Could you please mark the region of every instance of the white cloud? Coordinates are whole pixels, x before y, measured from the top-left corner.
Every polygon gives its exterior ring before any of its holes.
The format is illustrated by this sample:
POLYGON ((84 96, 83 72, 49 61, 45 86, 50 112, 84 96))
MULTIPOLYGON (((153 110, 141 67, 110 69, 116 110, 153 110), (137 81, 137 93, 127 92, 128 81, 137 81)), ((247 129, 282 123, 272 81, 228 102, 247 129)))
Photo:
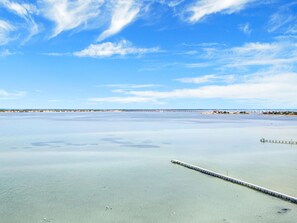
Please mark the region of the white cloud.
POLYGON ((284 33, 289 34, 295 35, 296 33, 297 35, 297 24, 295 23, 293 24, 287 28, 286 32, 284 33))
POLYGON ((244 61, 240 61, 240 60, 237 62, 232 64, 232 63, 226 65, 226 67, 230 67, 237 68, 235 67, 241 68, 239 67, 256 66, 260 66, 275 65, 275 66, 279 65, 283 65, 288 64, 288 65, 293 64, 297 62, 297 57, 292 57, 294 58, 267 58, 269 59, 263 58, 257 58, 250 60, 244 61))
MULTIPOLYGON (((25 26, 28 31, 29 34, 28 35, 25 40, 25 41, 29 40, 32 36, 36 35, 39 31, 39 27, 32 17, 32 14, 34 14, 38 11, 36 6, 32 4, 21 3, 13 2, 9 0, 0 0, 0 5, 9 11, 19 16, 25 20, 26 24, 26 26, 25 26)), ((25 25, 23 25, 18 28, 23 28, 24 26, 25 25)))
POLYGON ((88 22, 93 19, 97 17, 100 13, 100 8, 104 1, 105 0, 79 0, 75 1, 69 0, 42 0, 40 7, 41 13, 47 18, 55 23, 55 27, 53 33, 50 37, 54 37, 64 31, 71 30, 79 27, 80 26, 87 26, 88 22))
POLYGON ((297 93, 296 89, 297 81, 297 73, 289 73, 275 74, 267 73, 260 75, 252 75, 246 80, 240 83, 229 84, 221 85, 210 85, 197 88, 187 89, 176 89, 172 91, 131 91, 125 93, 137 97, 143 97, 152 99, 156 100, 163 99, 192 98, 200 99, 203 98, 210 98, 231 99, 235 100, 242 99, 265 100, 283 103, 289 103, 297 107, 297 93))
POLYGON ((268 22, 268 32, 274 32, 279 31, 283 33, 290 34, 294 34, 294 27, 296 28, 297 17, 295 11, 296 10, 295 6, 297 5, 296 2, 292 2, 288 4, 285 4, 278 9, 278 11, 271 15, 268 22))
POLYGON ((222 76, 210 74, 211 75, 206 75, 198 77, 190 78, 184 78, 176 79, 176 81, 178 81, 182 83, 187 83, 198 84, 214 82, 233 82, 235 79, 234 75, 222 75, 222 76))
MULTIPOLYGON (((244 45, 235 47, 220 47, 202 48, 202 52, 200 55, 201 60, 197 63, 199 68, 199 64, 209 64, 220 69, 225 69, 236 68, 240 69, 244 68, 246 69, 252 66, 263 66, 261 67, 273 66, 294 65, 297 61, 297 44, 295 40, 291 40, 287 39, 268 43, 255 42, 245 43, 244 45)), ((189 67, 187 68, 195 68, 195 66, 189 67)))
POLYGON ((56 57, 61 56, 70 56, 73 54, 69 53, 57 53, 53 52, 55 53, 42 53, 42 55, 53 56, 58 56, 56 57))
POLYGON ((41 27, 45 26, 45 30, 49 30, 46 23, 42 25, 35 22, 36 16, 41 16, 53 22, 54 27, 50 36, 52 38, 65 31, 75 30, 102 29, 102 27, 108 23, 108 28, 104 31, 101 34, 98 38, 100 41, 118 33, 135 20, 141 11, 143 4, 150 5, 150 1, 134 0, 39 0, 33 3, 32 4, 9 0, 0 0, 0 8, 4 8, 5 10, 18 16, 23 19, 22 23, 18 21, 17 22, 19 30, 23 31, 24 28, 29 33, 25 41, 29 40, 33 36, 40 32, 41 27), (26 25, 23 24, 25 20, 26 25))
POLYGON ((210 65, 209 63, 189 63, 184 65, 186 66, 184 67, 189 68, 199 68, 211 66, 210 65))
POLYGON ((228 50, 224 52, 226 53, 221 55, 223 60, 227 63, 226 66, 229 67, 236 67, 259 66, 264 66, 271 65, 275 66, 287 64, 293 64, 297 62, 297 54, 296 52, 297 48, 297 44, 294 42, 285 42, 262 43, 247 43, 240 47, 235 47, 228 50))
POLYGON ((51 99, 49 100, 48 101, 48 102, 55 103, 62 102, 64 100, 56 99, 51 99))
POLYGON ((246 7, 249 3, 253 2, 255 0, 216 0, 218 1, 212 0, 196 0, 195 4, 192 5, 186 10, 190 13, 190 17, 188 19, 189 22, 194 23, 198 22, 206 16, 212 14, 218 13, 231 14, 239 11, 246 7))
POLYGON ((250 27, 250 24, 248 23, 244 23, 246 24, 241 24, 239 27, 239 28, 244 34, 249 35, 250 35, 252 31, 250 27))
POLYGON ((133 89, 146 88, 159 87, 162 85, 150 84, 109 84, 105 85, 100 85, 99 88, 100 86, 114 88, 129 89, 133 89))
POLYGON ((12 52, 8 49, 3 49, 5 50, 0 51, 0 57, 4 57, 14 55, 18 53, 12 52))
POLYGON ((135 0, 111 0, 112 4, 111 21, 108 29, 103 32, 98 38, 98 41, 101 41, 119 32, 125 27, 136 19, 137 16, 140 11, 141 6, 139 2, 135 0))
POLYGON ((110 57, 116 55, 118 55, 123 56, 132 54, 133 55, 139 55, 143 54, 150 53, 158 52, 160 50, 157 48, 138 48, 134 47, 131 43, 125 40, 116 43, 108 42, 107 42, 99 44, 91 44, 90 46, 83 50, 78 52, 75 52, 74 55, 80 57, 110 57))
POLYGON ((87 100, 91 102, 101 103, 105 102, 110 103, 139 103, 150 102, 157 103, 157 101, 155 99, 146 97, 105 97, 101 98, 91 98, 87 100))
POLYGON ((10 35, 12 31, 16 30, 15 29, 15 27, 13 25, 6 21, 2 20, 0 20, 0 45, 3 45, 7 43, 12 39, 10 35))
POLYGON ((293 21, 294 21, 295 17, 296 16, 290 15, 289 15, 281 13, 278 12, 278 13, 273 14, 270 18, 268 26, 268 32, 274 32, 280 28, 293 21))
POLYGON ((174 8, 184 3, 186 0, 153 0, 156 2, 167 6, 171 8, 174 8))
POLYGON ((232 48, 232 51, 236 53, 247 53, 264 52, 272 52, 278 50, 280 46, 276 43, 268 43, 252 42, 248 42, 250 43, 245 43, 243 46, 237 47, 232 48))
POLYGON ((0 0, 0 4, 5 7, 5 8, 18 15, 24 17, 37 11, 37 7, 32 4, 21 3, 13 2, 9 0, 0 0))
POLYGON ((22 91, 16 92, 8 92, 4 90, 1 90, 0 88, 0 100, 4 100, 17 99, 25 96, 26 94, 27 93, 22 91))

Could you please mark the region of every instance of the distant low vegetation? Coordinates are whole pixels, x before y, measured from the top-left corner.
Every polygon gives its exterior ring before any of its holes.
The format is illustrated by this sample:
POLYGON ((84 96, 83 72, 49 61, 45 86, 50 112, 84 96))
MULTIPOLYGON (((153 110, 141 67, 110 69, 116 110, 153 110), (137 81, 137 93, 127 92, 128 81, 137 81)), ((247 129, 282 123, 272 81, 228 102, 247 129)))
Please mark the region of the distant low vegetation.
POLYGON ((297 115, 297 111, 266 111, 262 112, 262 114, 267 115, 297 115))

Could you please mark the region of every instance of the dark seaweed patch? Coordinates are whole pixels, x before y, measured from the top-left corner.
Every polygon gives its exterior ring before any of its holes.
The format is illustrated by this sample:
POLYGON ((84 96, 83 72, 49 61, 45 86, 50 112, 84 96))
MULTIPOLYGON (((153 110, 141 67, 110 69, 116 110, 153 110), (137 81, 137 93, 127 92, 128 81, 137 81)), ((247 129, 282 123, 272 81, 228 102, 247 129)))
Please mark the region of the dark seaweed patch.
POLYGON ((47 147, 56 148, 68 146, 77 147, 90 146, 94 146, 99 145, 94 143, 90 144, 76 143, 67 142, 63 141, 44 141, 42 142, 33 142, 32 141, 31 146, 36 147, 47 147))
POLYGON ((283 214, 284 214, 290 211, 292 209, 287 208, 283 208, 281 209, 276 213, 283 214))

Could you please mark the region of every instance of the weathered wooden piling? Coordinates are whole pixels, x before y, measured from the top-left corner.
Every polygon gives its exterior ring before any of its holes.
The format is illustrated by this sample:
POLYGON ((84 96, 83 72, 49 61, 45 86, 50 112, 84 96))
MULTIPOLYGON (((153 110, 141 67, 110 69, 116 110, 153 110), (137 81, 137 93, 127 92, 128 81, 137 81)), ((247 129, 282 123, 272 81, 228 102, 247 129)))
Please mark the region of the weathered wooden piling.
POLYGON ((297 198, 292 196, 287 195, 282 193, 277 192, 263 187, 253 184, 247 182, 231 177, 212 171, 196 166, 195 166, 181 161, 175 160, 170 161, 174 164, 178 164, 179 165, 193 170, 198 171, 207 175, 215 177, 222 179, 226 181, 232 182, 232 183, 241 185, 249 188, 272 196, 278 198, 297 204, 297 198))
POLYGON ((284 144, 297 145, 297 141, 289 140, 291 141, 277 140, 273 140, 262 138, 260 140, 261 143, 271 143, 284 144))

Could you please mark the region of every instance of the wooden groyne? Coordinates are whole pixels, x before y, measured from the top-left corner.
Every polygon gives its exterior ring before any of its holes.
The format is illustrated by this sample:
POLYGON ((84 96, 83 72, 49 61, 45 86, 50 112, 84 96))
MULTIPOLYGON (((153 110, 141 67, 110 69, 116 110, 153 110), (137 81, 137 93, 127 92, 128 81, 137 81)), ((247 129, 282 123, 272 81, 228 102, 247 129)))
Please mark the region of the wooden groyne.
POLYGON ((278 198, 297 204, 297 198, 292 196, 291 196, 281 193, 253 184, 247 182, 231 177, 212 171, 196 166, 180 161, 176 160, 175 160, 170 161, 174 164, 178 164, 179 165, 193 170, 198 171, 207 175, 215 177, 222 179, 226 181, 232 182, 232 183, 241 185, 249 188, 263 193, 274 197, 278 198))
POLYGON ((273 140, 262 138, 260 140, 261 143, 273 143, 284 144, 297 145, 297 141, 289 140, 273 140))

